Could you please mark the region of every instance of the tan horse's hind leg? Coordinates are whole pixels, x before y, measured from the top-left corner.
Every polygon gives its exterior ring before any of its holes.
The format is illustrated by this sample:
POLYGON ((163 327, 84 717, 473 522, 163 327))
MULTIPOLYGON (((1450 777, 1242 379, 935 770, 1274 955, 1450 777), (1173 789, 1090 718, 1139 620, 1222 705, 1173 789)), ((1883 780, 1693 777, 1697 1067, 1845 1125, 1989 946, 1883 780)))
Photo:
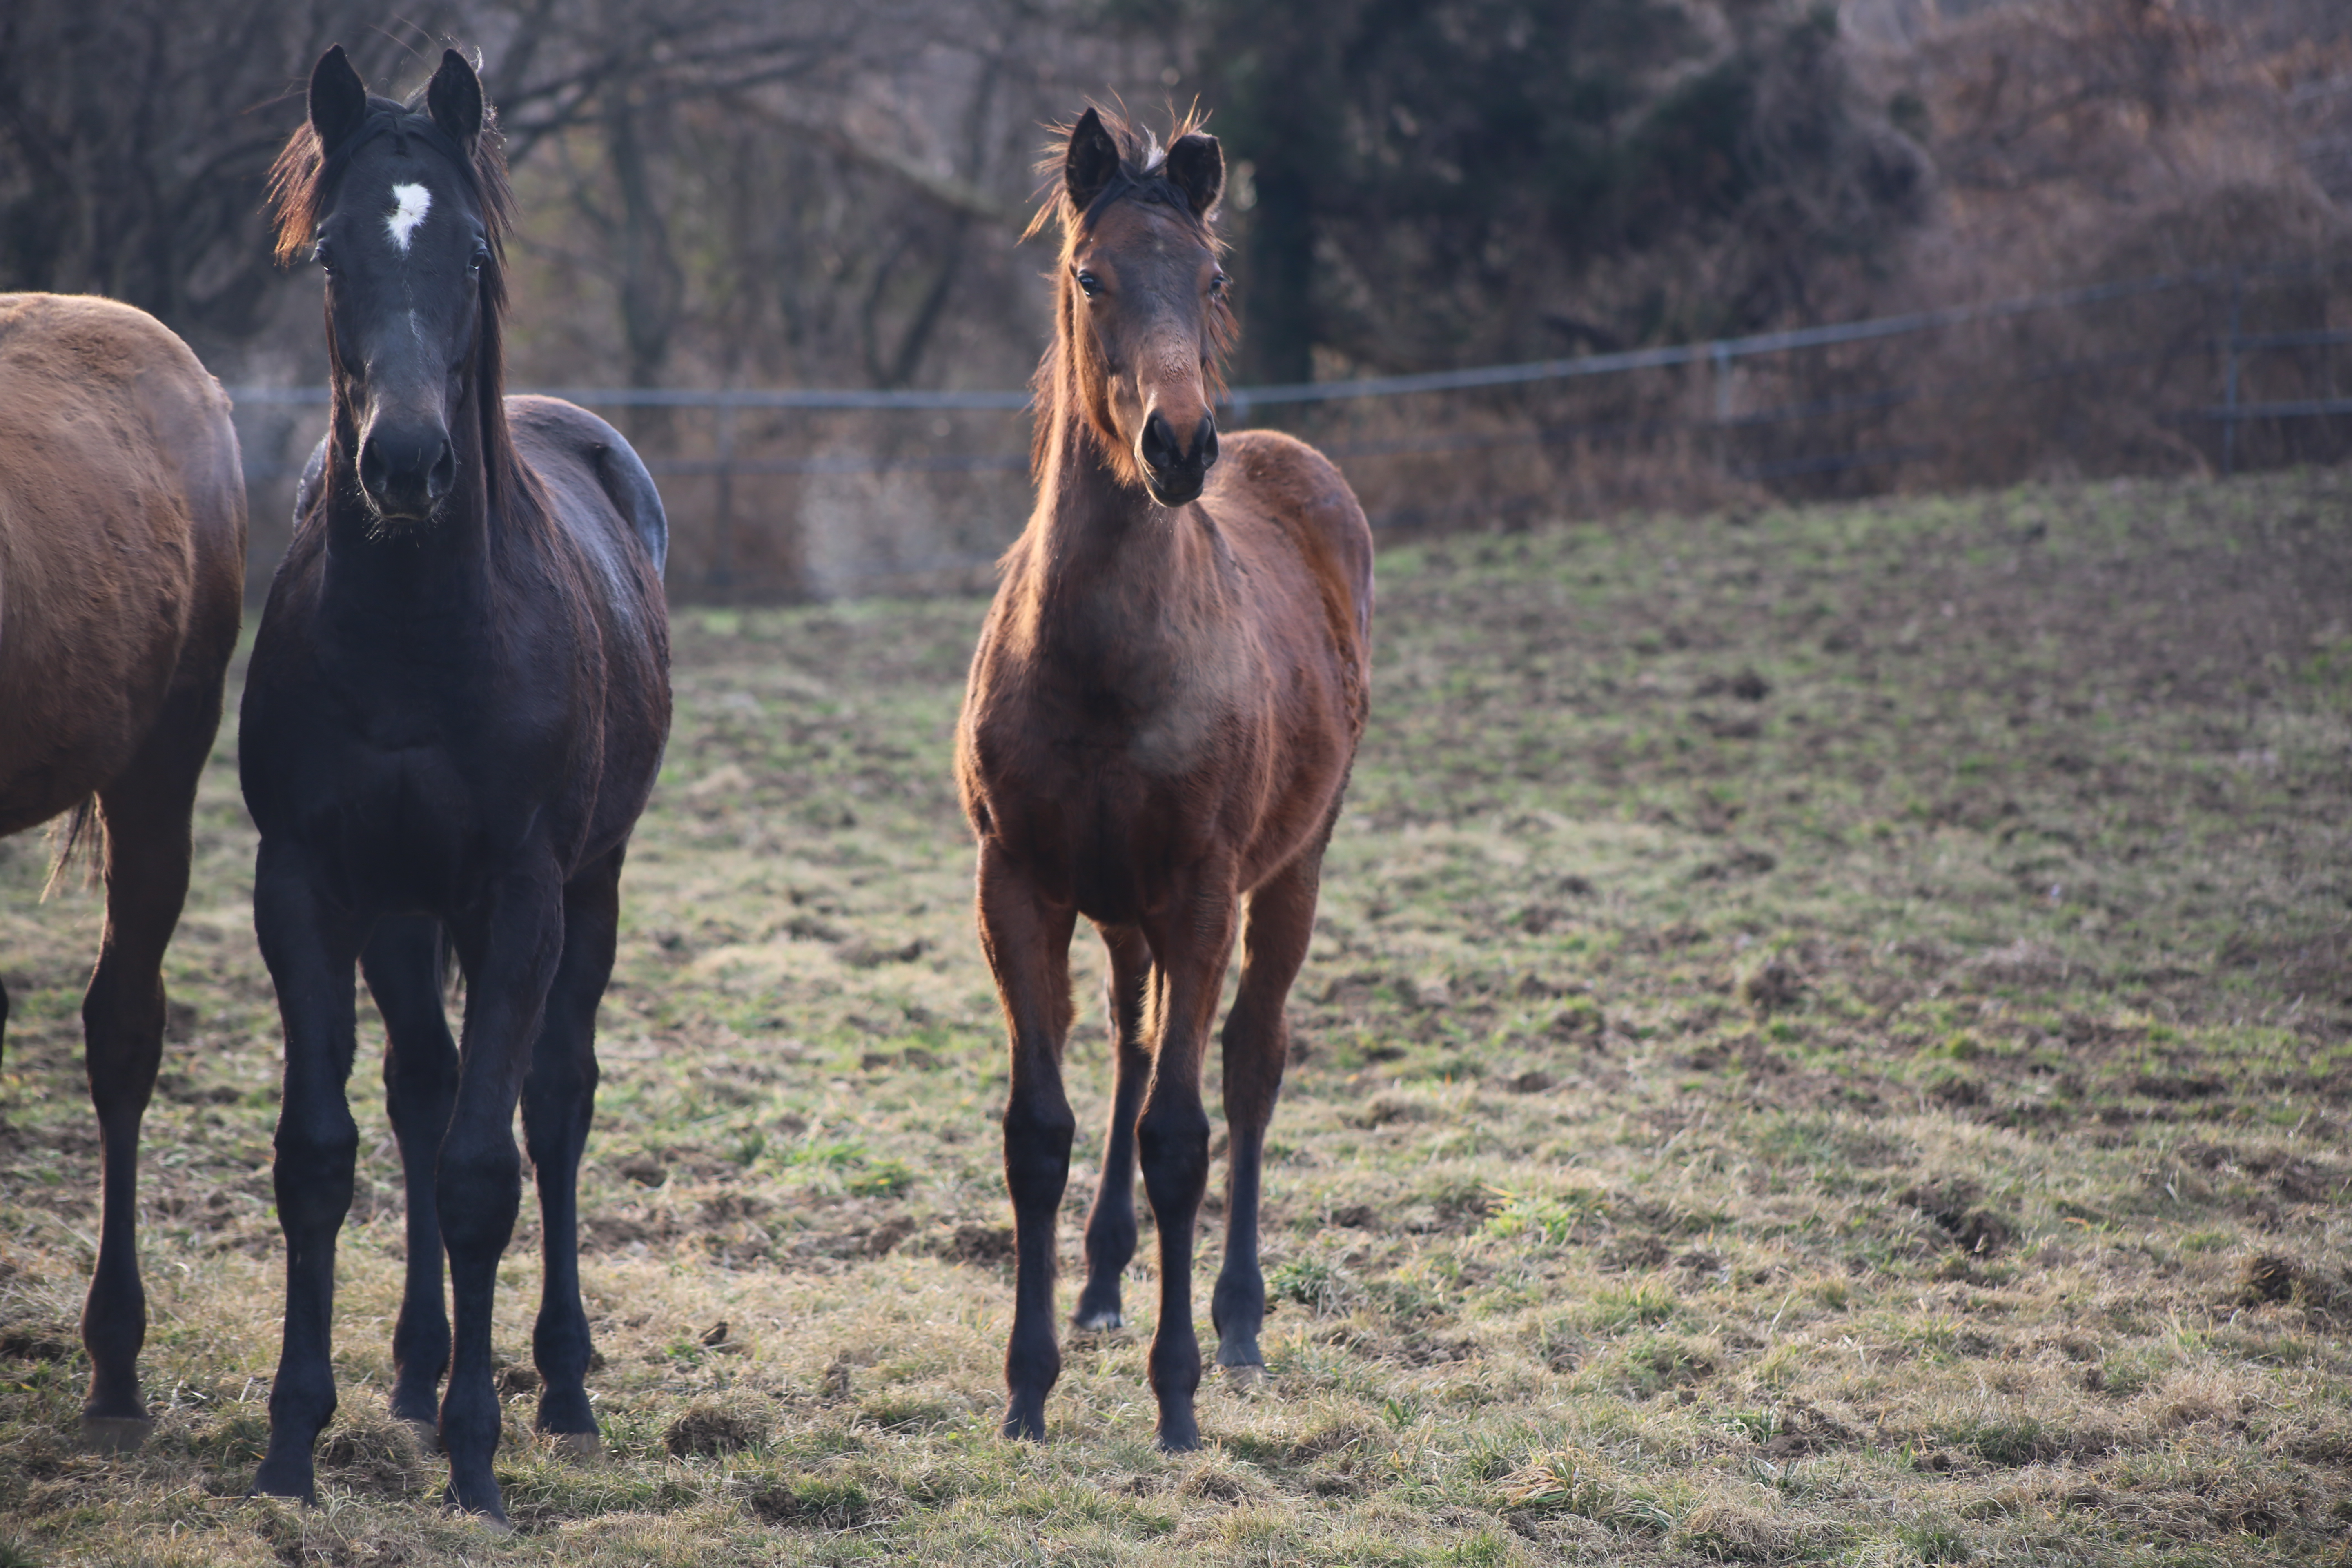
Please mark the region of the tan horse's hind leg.
POLYGON ((1258 1227, 1264 1143, 1281 1085, 1289 1045, 1285 1011, 1287 995, 1309 947, 1317 905, 1323 846, 1319 841, 1248 898, 1244 917, 1243 963, 1235 998, 1222 1034, 1223 1102, 1228 1124, 1229 1157, 1225 1255, 1212 1298, 1212 1320, 1220 1336, 1216 1362, 1237 1384, 1253 1382, 1262 1373, 1263 1359, 1258 1342, 1266 1300, 1259 1259, 1258 1227))
POLYGON ((83 1003, 87 1074, 101 1134, 102 1218, 99 1255, 83 1316, 83 1339, 93 1370, 81 1423, 81 1440, 94 1448, 125 1450, 139 1447, 152 1428, 135 1365, 145 1335, 145 1300, 135 1246, 137 1159, 141 1126, 158 1071, 166 1015, 161 963, 185 900, 191 858, 190 816, 197 784, 216 725, 220 699, 217 679, 209 689, 175 692, 140 752, 123 774, 99 793, 107 918, 100 952, 83 1003))

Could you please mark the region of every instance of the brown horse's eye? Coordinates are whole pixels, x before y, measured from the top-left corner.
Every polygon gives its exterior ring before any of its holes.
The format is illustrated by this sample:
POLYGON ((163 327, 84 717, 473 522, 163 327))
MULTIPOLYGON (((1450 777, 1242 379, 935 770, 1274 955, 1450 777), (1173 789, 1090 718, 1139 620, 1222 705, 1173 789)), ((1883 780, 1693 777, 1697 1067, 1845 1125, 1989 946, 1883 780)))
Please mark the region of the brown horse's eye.
POLYGON ((1076 282, 1083 294, 1089 299, 1096 297, 1100 286, 1098 278, 1089 271, 1082 270, 1076 274, 1076 282))
POLYGON ((1208 290, 1213 299, 1221 300, 1225 298, 1230 279, 1226 275, 1220 273, 1213 276, 1209 282, 1208 290))

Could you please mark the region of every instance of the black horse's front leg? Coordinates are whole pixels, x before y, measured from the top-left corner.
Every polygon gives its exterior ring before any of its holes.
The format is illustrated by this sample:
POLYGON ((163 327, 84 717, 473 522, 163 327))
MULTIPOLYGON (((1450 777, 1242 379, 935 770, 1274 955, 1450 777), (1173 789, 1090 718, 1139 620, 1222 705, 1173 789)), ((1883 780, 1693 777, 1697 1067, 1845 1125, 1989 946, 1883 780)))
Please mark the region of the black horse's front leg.
POLYGON ((583 1384, 593 1349, 579 1291, 576 1175, 593 1118, 598 1070, 594 1050, 594 1018, 614 958, 622 855, 618 852, 577 875, 565 890, 562 952, 523 1090, 522 1118, 541 1203, 543 1265, 541 1302, 534 1330, 534 1362, 543 1380, 536 1426, 574 1456, 591 1457, 601 1449, 600 1432, 583 1384))
POLYGON ((503 1524, 506 1517, 491 1462, 499 1438, 500 1408, 492 1379, 491 1319, 497 1268, 512 1234, 520 1201, 520 1157, 511 1132, 519 1095, 562 952, 564 931, 559 883, 547 876, 513 879, 496 889, 477 929, 459 931, 467 957, 468 993, 456 1107, 438 1157, 436 1179, 442 1235, 449 1260, 454 1310, 454 1354, 440 1418, 440 1436, 451 1466, 446 1503, 503 1524))
POLYGON ((271 1437, 252 1488, 258 1494, 314 1499, 312 1446, 336 1408, 331 1353, 336 1237, 351 1202, 358 1134, 345 1096, 354 1047, 355 921, 321 895, 300 855, 266 838, 257 859, 255 928, 278 997, 285 1035, 285 1075, 274 1168, 276 1199, 288 1247, 286 1307, 279 1363, 269 1402, 271 1437))
POLYGON ((404 916, 381 919, 362 952, 362 970, 387 1028, 383 1070, 387 1107, 402 1161, 405 1203, 405 1268, 402 1303, 392 1341, 395 1377, 389 1405, 394 1417, 428 1429, 436 1422, 440 1379, 449 1364, 450 1330, 443 1297, 442 1246, 435 1172, 441 1142, 451 1120, 458 1077, 458 1057, 443 1008, 442 925, 430 916, 404 916))

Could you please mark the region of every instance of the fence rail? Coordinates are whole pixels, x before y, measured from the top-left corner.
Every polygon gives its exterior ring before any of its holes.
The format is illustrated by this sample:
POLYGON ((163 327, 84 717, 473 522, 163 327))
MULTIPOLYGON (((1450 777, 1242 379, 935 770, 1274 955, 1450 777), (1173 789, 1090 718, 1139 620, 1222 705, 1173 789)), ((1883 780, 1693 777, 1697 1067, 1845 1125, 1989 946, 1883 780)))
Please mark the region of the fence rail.
MULTIPOLYGON (((2352 330, 2334 325, 2245 327, 2249 292, 2336 277, 2347 265, 2250 268, 2150 276, 2012 299, 1853 321, 1649 348, 1428 373, 1229 389, 1221 414, 1228 426, 1245 426, 1255 409, 1296 406, 1300 412, 1434 395, 1525 395, 1652 373, 1698 372, 1706 378, 1686 399, 1673 392, 1622 395, 1633 411, 1572 418, 1547 417, 1531 407, 1507 427, 1432 429, 1416 415, 1391 432, 1317 428, 1318 445, 1340 459, 1442 458, 1616 442, 1704 441, 1702 461, 1730 480, 1771 485, 1932 461, 1945 454, 1945 439, 1871 427, 1925 400, 1994 399, 2025 389, 2132 371, 2155 377, 2180 360, 2213 361, 2221 395, 2148 412, 2156 424, 2218 428, 2218 467, 2227 473, 2240 462, 2242 427, 2254 424, 2352 417, 2352 396, 2338 395, 2332 364, 2322 384, 2272 388, 2317 395, 2248 396, 2246 375, 2263 356, 2309 355, 2352 344, 2352 330), (1825 361, 1810 386, 1793 368, 1772 373, 1806 394, 1755 407, 1746 363, 1773 356, 1795 357, 2057 313, 2086 314, 2173 294, 2197 294, 2204 321, 2223 313, 2223 329, 2176 331, 2098 353, 2017 363, 2032 344, 2016 347, 1991 370, 1853 388, 1825 361), (1739 451, 1781 428, 1810 424, 1829 427, 1813 451, 1739 451)), ((916 389, 553 387, 540 390, 588 406, 620 411, 709 410, 713 416, 706 456, 647 449, 647 468, 660 479, 716 481, 706 585, 724 591, 732 579, 738 479, 890 479, 928 475, 1013 475, 1026 467, 1026 452, 852 449, 794 457, 739 450, 742 417, 778 413, 934 413, 943 438, 952 416, 1008 415, 1028 408, 1026 389, 916 389)), ((827 571, 840 581, 988 561, 1000 537, 987 550, 902 549, 870 571, 847 562, 827 571)), ((240 407, 315 410, 330 400, 325 386, 239 386, 230 392, 240 407)), ((247 480, 283 480, 299 465, 254 450, 247 480)), ((1389 507, 1389 521, 1425 521, 1427 507, 1389 507)), ((1497 505, 1534 500, 1496 494, 1497 505)))

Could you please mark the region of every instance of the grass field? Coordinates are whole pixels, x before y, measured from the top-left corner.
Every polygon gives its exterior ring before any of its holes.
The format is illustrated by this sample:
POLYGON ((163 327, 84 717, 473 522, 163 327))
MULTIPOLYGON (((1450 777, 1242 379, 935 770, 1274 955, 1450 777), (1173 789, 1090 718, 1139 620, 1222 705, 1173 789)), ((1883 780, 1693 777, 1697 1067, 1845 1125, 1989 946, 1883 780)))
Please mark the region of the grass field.
MULTIPOLYGON (((0 1088, 0 1563, 2271 1563, 2352 1557, 2352 473, 2202 485, 2124 485, 1454 537, 1383 553, 1374 714, 1292 1014, 1299 1043, 1269 1152, 1267 1384, 1204 1389, 1201 1455, 1157 1455, 1142 1373, 1153 1289, 1131 1278, 1128 1331, 1073 1339, 1043 1447, 996 1436, 1011 1289, 994 1117, 1005 1087, 994 998, 969 927, 969 848, 947 778, 950 726, 981 604, 942 600, 680 616, 676 740, 631 866, 583 1200, 605 1460, 569 1465, 530 1436, 536 1235, 525 1229, 501 1277, 509 1538, 438 1513, 439 1462, 383 1415, 402 1230, 395 1164, 372 1070, 355 1079, 363 1168, 341 1258, 339 1417, 323 1442, 320 1507, 242 1500, 264 1436, 281 1266, 268 1175, 278 1024, 248 921, 251 841, 226 732, 200 806, 198 879, 169 963, 174 1026, 143 1163, 153 1441, 131 1458, 78 1455, 78 1310, 95 1231, 94 1152, 74 1015, 97 920, 87 893, 37 902, 43 846, 0 847, 0 969, 18 1004, 0 1088)), ((1065 1310, 1109 1082, 1089 937, 1071 1070, 1084 1125, 1065 1226, 1065 1310)), ((1215 1191, 1199 1290, 1217 1265, 1215 1191)))

